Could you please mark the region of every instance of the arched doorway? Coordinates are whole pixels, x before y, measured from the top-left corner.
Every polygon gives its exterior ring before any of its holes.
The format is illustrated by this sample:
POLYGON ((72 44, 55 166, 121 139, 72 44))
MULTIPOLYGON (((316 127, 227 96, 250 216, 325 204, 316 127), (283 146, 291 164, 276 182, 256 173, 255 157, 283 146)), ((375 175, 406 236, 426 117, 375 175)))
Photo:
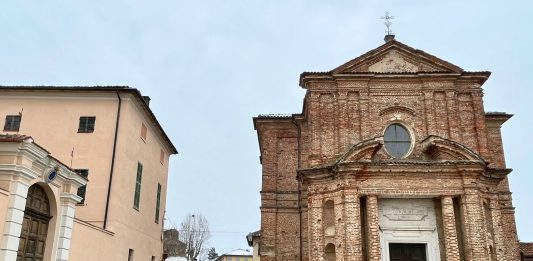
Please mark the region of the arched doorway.
POLYGON ((28 190, 28 196, 27 196, 25 209, 17 256, 17 261, 41 261, 44 259, 45 245, 48 229, 48 225, 51 218, 50 213, 50 207, 49 200, 43 188, 37 184, 33 184, 28 190))

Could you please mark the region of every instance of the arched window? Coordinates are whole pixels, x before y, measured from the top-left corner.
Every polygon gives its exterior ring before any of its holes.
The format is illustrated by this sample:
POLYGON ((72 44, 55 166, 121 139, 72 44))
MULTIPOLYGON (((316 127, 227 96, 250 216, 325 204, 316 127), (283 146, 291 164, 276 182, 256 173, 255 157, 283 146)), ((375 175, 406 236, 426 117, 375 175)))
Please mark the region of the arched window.
POLYGON ((408 131, 405 127, 397 123, 395 123, 390 125, 385 129, 384 138, 385 148, 388 154, 395 158, 402 158, 406 156, 409 152, 411 147, 411 137, 408 131))
POLYGON ((334 261, 336 260, 335 245, 331 243, 327 244, 324 250, 325 254, 325 257, 326 261, 334 261))

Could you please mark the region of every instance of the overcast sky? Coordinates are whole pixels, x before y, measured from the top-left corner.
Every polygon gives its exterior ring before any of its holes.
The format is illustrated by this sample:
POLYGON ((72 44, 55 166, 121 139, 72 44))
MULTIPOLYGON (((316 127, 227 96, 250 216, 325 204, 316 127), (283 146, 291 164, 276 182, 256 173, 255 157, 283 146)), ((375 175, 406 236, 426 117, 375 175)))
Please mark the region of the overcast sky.
POLYGON ((169 189, 167 197, 167 223, 177 224, 191 211, 203 213, 209 221, 214 232, 210 243, 221 253, 237 248, 247 248, 244 235, 260 228, 259 196, 261 171, 256 133, 253 128, 252 117, 262 113, 301 113, 304 92, 298 85, 299 74, 304 71, 327 71, 382 44, 385 29, 379 17, 389 10, 395 18, 392 27, 398 41, 432 54, 470 71, 485 70, 494 72, 484 86, 486 111, 504 111, 516 115, 502 127, 507 166, 514 169, 510 177, 516 211, 519 237, 522 241, 533 241, 533 198, 532 143, 533 119, 530 108, 533 96, 532 63, 533 6, 531 1, 309 1, 254 1, 250 0, 232 1, 128 1, 93 0, 89 1, 1 1, 0 10, 0 85, 129 85, 152 97, 151 107, 181 154, 171 158, 169 189))

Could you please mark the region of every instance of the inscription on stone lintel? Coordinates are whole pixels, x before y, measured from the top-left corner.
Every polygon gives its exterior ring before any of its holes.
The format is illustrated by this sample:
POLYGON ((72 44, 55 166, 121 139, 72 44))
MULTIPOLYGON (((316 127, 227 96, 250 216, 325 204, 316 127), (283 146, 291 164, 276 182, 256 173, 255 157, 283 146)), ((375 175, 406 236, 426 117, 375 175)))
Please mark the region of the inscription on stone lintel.
POLYGON ((428 212, 426 208, 401 208, 390 206, 385 206, 382 214, 390 220, 397 221, 422 221, 428 214, 428 212))

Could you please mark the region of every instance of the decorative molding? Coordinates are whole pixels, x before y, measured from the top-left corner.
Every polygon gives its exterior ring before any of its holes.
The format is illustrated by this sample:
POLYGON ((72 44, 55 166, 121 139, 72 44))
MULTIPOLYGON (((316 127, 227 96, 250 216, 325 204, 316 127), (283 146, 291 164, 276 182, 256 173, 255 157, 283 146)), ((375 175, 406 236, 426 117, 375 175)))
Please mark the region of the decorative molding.
POLYGON ((416 114, 415 110, 412 109, 407 107, 398 105, 394 105, 380 110, 379 112, 379 116, 384 116, 382 115, 398 112, 402 112, 408 114, 412 116, 415 116, 416 114))

